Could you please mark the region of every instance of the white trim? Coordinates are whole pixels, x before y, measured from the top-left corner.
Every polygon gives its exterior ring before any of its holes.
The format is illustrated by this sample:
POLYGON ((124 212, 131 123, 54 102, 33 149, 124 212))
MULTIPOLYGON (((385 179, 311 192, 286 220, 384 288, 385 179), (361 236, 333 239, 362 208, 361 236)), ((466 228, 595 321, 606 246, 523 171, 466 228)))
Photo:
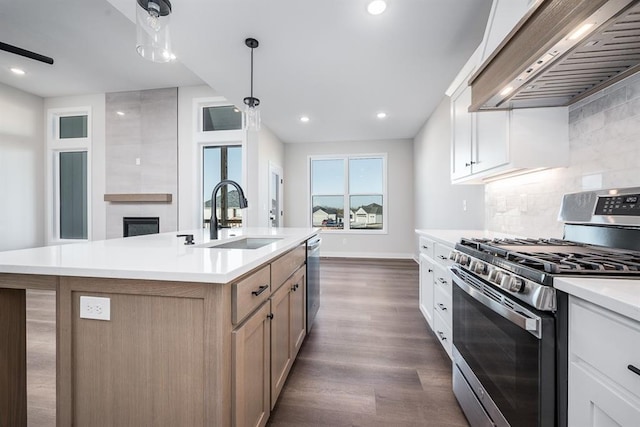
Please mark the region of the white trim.
MULTIPOLYGON (((385 253, 363 252, 326 252, 321 248, 320 258, 357 258, 380 259, 399 259, 414 260, 415 262, 414 254, 408 253, 385 253)), ((324 230, 322 232, 324 235, 324 230)))
POLYGON ((92 133, 93 129, 92 110, 91 106, 77 106, 75 107, 53 108, 47 110, 45 161, 45 186, 46 200, 45 223, 45 237, 47 245, 56 244, 75 243, 92 240, 92 226, 93 222, 92 213, 92 133), (87 152, 87 239, 61 239, 59 225, 60 212, 59 185, 59 156, 60 152, 87 152), (59 117, 82 116, 87 115, 87 138, 59 138, 59 117))

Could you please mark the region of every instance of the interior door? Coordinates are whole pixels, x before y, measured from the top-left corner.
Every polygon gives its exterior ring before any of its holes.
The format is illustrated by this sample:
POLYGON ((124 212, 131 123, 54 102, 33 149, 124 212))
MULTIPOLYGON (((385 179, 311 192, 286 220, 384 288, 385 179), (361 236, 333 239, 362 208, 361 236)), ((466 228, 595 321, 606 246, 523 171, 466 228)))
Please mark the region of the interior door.
POLYGON ((269 227, 280 227, 284 226, 283 221, 283 172, 281 167, 277 165, 269 163, 269 227))

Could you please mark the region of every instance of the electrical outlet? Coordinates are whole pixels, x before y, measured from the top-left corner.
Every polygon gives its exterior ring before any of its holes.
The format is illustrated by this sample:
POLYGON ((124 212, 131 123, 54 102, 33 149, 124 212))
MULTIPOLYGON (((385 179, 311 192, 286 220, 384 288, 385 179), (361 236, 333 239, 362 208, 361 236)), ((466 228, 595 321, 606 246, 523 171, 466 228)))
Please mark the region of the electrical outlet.
POLYGON ((100 320, 110 320, 110 298, 99 297, 81 296, 80 299, 80 318, 100 320))

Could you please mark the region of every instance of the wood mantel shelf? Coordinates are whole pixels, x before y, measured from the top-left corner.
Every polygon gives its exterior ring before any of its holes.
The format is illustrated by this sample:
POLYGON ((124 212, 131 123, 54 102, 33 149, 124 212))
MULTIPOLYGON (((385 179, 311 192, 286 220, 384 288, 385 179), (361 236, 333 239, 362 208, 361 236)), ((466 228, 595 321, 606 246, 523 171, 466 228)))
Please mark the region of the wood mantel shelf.
POLYGON ((130 203, 141 202, 145 202, 168 203, 172 202, 172 193, 126 193, 122 194, 104 194, 104 201, 113 202, 130 203))

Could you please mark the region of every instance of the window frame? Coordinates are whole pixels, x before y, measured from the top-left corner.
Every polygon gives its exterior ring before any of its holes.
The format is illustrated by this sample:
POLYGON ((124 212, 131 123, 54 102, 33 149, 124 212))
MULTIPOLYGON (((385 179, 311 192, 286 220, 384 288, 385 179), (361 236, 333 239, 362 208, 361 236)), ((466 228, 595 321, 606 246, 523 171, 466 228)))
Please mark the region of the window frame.
POLYGON ((312 191, 312 165, 314 160, 342 160, 344 169, 344 192, 343 196, 344 216, 343 223, 345 228, 339 229, 322 228, 322 233, 337 234, 370 235, 388 234, 388 193, 387 188, 388 178, 387 153, 360 153, 356 154, 340 154, 312 155, 308 156, 307 167, 307 208, 309 209, 307 215, 307 223, 309 227, 315 227, 313 224, 313 196, 321 196, 324 194, 314 194, 312 191), (357 229, 351 228, 350 214, 350 197, 364 195, 381 195, 378 193, 359 193, 351 194, 349 186, 349 161, 356 159, 373 159, 382 159, 382 180, 383 220, 381 229, 357 229))
POLYGON ((92 149, 92 113, 90 105, 79 107, 57 108, 47 109, 47 142, 46 169, 47 207, 46 236, 47 244, 62 244, 92 241, 92 149), (60 234, 60 220, 61 216, 60 209, 60 156, 61 152, 86 152, 87 158, 87 239, 61 239, 60 234), (60 117, 79 116, 87 115, 87 137, 79 138, 60 138, 60 117))
MULTIPOLYGON (((204 226, 204 148, 209 147, 232 146, 241 146, 242 154, 241 159, 242 173, 241 171, 242 180, 239 184, 246 190, 245 184, 248 180, 247 169, 247 150, 246 133, 244 129, 245 120, 245 116, 240 108, 242 116, 242 128, 235 130, 203 131, 203 109, 207 107, 232 106, 237 107, 222 96, 214 96, 216 97, 197 98, 193 100, 194 112, 194 119, 193 126, 195 127, 194 138, 194 142, 197 149, 197 167, 196 171, 197 175, 198 206, 198 227, 204 226)), ((247 212, 243 212, 243 217, 242 228, 246 227, 247 217, 247 212)))

